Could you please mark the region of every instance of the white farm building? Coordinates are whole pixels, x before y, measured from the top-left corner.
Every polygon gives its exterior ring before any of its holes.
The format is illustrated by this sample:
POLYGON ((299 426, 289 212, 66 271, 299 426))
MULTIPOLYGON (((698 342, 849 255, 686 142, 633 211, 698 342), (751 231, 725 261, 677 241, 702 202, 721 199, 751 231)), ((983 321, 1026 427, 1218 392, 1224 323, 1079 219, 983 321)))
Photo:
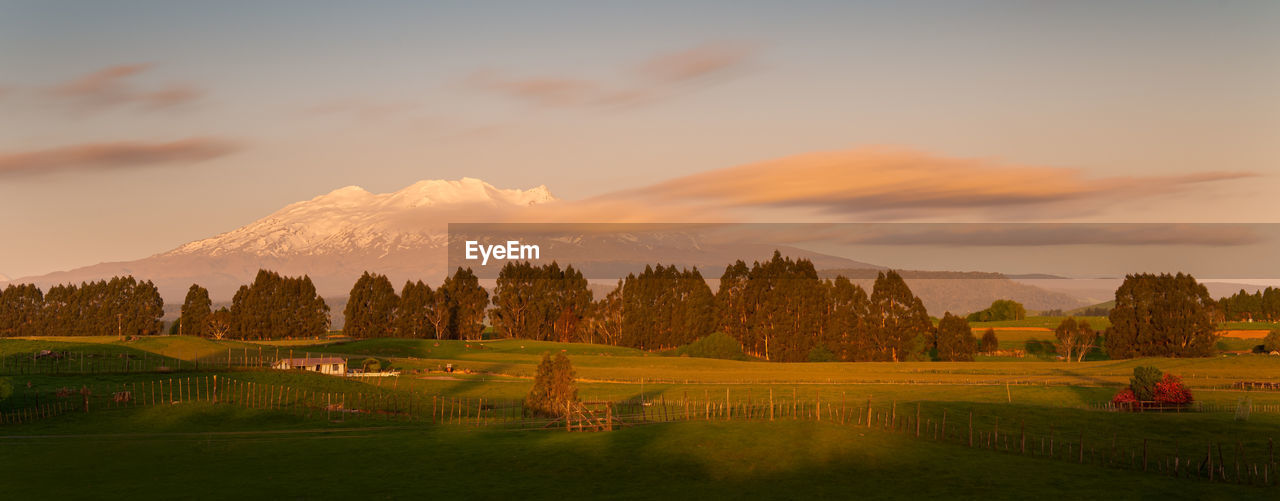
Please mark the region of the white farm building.
POLYGON ((337 357, 308 357, 306 358, 288 358, 278 360, 272 367, 276 369, 287 370, 295 369, 319 372, 324 374, 337 375, 345 375, 347 371, 347 360, 337 357))

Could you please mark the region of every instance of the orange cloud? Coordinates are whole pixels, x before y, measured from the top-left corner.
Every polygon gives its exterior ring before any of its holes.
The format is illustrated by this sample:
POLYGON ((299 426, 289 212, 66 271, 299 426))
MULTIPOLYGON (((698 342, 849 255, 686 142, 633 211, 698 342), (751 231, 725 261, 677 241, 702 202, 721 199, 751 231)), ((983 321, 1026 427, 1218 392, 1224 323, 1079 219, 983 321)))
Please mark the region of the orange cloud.
POLYGON ((0 153, 0 174, 37 174, 63 170, 86 169, 120 169, 170 163, 185 163, 209 160, 230 154, 237 149, 235 145, 225 140, 206 138, 189 138, 176 141, 156 143, 132 142, 116 142, 75 145, 30 151, 0 153))
POLYGON ((691 175, 606 197, 639 198, 665 203, 686 202, 718 207, 792 207, 839 215, 866 214, 914 217, 949 213, 958 209, 991 210, 1041 208, 1067 203, 1119 198, 1132 199, 1185 190, 1203 183, 1249 177, 1257 174, 1237 172, 1209 172, 1178 176, 1126 177, 1088 179, 1080 169, 1010 165, 989 160, 946 158, 903 149, 866 148, 850 151, 807 154, 691 175))
POLYGON ((67 100, 74 104, 91 108, 136 105, 150 109, 158 109, 171 107, 195 101, 204 95, 204 91, 185 85, 172 85, 155 89, 143 89, 129 80, 153 67, 149 64, 128 64, 107 67, 46 89, 48 95, 67 100))

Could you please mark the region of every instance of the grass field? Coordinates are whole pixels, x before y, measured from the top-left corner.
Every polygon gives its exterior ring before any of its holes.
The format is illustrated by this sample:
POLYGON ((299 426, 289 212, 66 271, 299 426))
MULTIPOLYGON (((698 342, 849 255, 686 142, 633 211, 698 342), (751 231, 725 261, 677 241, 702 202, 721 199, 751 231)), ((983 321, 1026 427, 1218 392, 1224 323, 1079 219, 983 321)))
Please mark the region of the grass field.
POLYGON ((201 498, 290 489, 283 497, 317 497, 296 487, 322 475, 343 478, 340 486, 314 486, 326 495, 508 497, 583 495, 593 497, 634 498, 709 496, 766 498, 827 497, 915 498, 946 493, 950 497, 1021 498, 1032 492, 1066 498, 1169 496, 1200 499, 1268 497, 1276 488, 1223 485, 1128 470, 1144 443, 1154 462, 1194 456, 1212 442, 1255 465, 1280 435, 1280 392, 1230 390, 1232 381, 1280 381, 1280 357, 1253 355, 1087 362, 1017 361, 781 364, 662 356, 625 348, 512 340, 478 342, 381 339, 333 343, 272 346, 167 336, 125 342, 104 339, 0 340, 0 356, 17 360, 38 350, 79 351, 189 363, 178 372, 135 371, 77 372, 69 361, 57 372, 9 374, 15 395, 0 403, 0 414, 52 403, 71 410, 53 417, 0 426, 0 465, 14 496, 169 498, 185 485, 202 484, 201 498), (174 379, 234 381, 266 390, 266 395, 333 394, 352 402, 392 402, 396 409, 434 407, 435 400, 519 406, 543 352, 569 354, 577 372, 579 393, 586 400, 645 402, 643 420, 672 420, 602 434, 513 429, 495 420, 484 426, 435 425, 415 414, 334 414, 315 407, 283 405, 270 410, 202 400, 169 405, 174 379), (1213 412, 1121 413, 1098 410, 1140 365, 1154 365, 1183 377, 1213 412), (235 358, 259 351, 269 358, 280 356, 323 353, 381 358, 403 372, 399 377, 353 379, 224 364, 229 349, 235 358), (730 421, 682 421, 722 404, 739 411, 730 421), (85 387, 95 396, 92 413, 78 411, 79 394, 55 398, 55 391, 85 387), (136 391, 147 405, 112 405, 109 395, 122 390, 136 391), (964 442, 970 415, 976 437, 1007 449, 970 449, 964 442), (1027 457, 1008 448, 1014 430, 1030 444, 1027 457), (879 424, 891 419, 899 433, 862 425, 869 415, 879 424), (1233 410, 1244 398, 1256 411, 1239 420, 1233 410), (905 432, 918 413, 923 439, 905 432), (780 417, 771 423, 761 409, 772 401, 780 417), (65 467, 80 472, 73 482, 57 481, 65 467), (930 440, 949 419, 945 444, 930 440), (158 381, 162 403, 147 404, 158 381), (1087 464, 1074 464, 1084 442, 1087 464), (1040 452, 1057 442, 1053 459, 1040 452), (455 373, 438 372, 445 363, 456 366, 455 373), (1100 456, 1123 464, 1103 466, 1100 456))
POLYGON ((1054 492, 1058 498, 1089 498, 1099 492, 1116 499, 1176 498, 1237 499, 1263 496, 1267 488, 1214 484, 945 445, 839 425, 809 422, 741 423, 689 422, 643 426, 607 433, 519 432, 456 428, 337 427, 285 421, 270 416, 200 408, 175 416, 139 416, 152 425, 144 431, 70 436, 2 437, 6 453, 0 456, 0 470, 20 481, 5 484, 6 492, 15 499, 101 497, 140 499, 184 497, 199 485, 198 497, 243 497, 246 493, 285 498, 350 497, 476 499, 555 498, 666 499, 924 498, 1021 499, 1034 492, 1054 492), (69 482, 66 471, 78 472, 69 482))

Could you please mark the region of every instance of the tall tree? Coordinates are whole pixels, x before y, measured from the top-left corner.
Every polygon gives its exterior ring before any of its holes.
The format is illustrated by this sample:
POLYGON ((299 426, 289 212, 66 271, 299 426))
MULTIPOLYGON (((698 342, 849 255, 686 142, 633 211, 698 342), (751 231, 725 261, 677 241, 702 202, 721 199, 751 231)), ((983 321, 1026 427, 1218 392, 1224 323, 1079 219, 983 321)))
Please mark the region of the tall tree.
POLYGON ((937 347, 939 359, 945 361, 972 361, 977 348, 978 341, 973 335, 967 320, 963 317, 952 315, 946 311, 937 328, 937 347))
POLYGON ((399 299, 389 279, 384 275, 366 272, 353 285, 344 312, 345 322, 343 330, 344 334, 356 338, 390 337, 395 334, 395 320, 399 299))
POLYGON ((828 305, 824 344, 839 360, 850 361, 873 360, 876 349, 872 344, 870 328, 871 305, 870 298, 862 287, 853 283, 843 276, 838 276, 832 281, 828 282, 828 305))
POLYGON ((430 320, 428 312, 428 306, 432 298, 432 289, 420 280, 416 282, 406 281, 401 290, 398 307, 395 314, 394 336, 402 338, 424 338, 435 337, 434 327, 430 320))
POLYGON ((458 339, 479 339, 485 328, 484 319, 489 298, 488 292, 479 285, 478 278, 470 268, 463 268, 459 267, 452 276, 448 277, 440 288, 444 290, 451 303, 450 331, 458 339))
POLYGON ((922 357, 925 337, 933 327, 921 300, 913 294, 901 276, 892 270, 878 274, 871 297, 871 315, 874 343, 877 348, 877 359, 895 361, 914 360, 922 357))
POLYGON ((590 320, 590 329, 592 336, 589 342, 596 342, 608 345, 618 345, 621 338, 623 319, 622 297, 623 289, 623 280, 620 279, 614 289, 592 305, 590 320))
POLYGON ((44 294, 35 284, 10 284, 0 291, 0 337, 25 336, 35 336, 41 333, 41 317, 44 306, 44 294))
POLYGON ((183 335, 206 336, 207 319, 212 312, 212 304, 207 289, 193 283, 189 289, 182 307, 178 323, 178 333, 183 335))

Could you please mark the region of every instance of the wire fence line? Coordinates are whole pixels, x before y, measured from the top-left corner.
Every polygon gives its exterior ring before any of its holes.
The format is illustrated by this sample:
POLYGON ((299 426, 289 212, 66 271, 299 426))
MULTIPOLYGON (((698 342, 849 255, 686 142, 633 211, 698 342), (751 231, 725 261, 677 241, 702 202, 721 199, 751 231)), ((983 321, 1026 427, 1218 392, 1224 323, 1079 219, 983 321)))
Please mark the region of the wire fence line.
POLYGON ((1249 441, 1220 439, 1194 444, 1167 440, 1127 438, 1117 433, 1086 429, 1027 429, 1024 420, 988 411, 958 410, 946 402, 919 401, 907 403, 840 396, 804 398, 773 391, 766 395, 734 396, 728 388, 723 396, 705 394, 668 398, 664 395, 616 400, 586 401, 557 416, 533 416, 525 411, 523 399, 446 396, 402 391, 324 391, 312 388, 265 383, 220 375, 188 375, 122 383, 97 383, 76 388, 61 388, 29 407, 0 411, 0 424, 29 423, 72 413, 91 413, 106 410, 188 404, 225 405, 293 414, 335 422, 371 420, 448 426, 529 429, 601 430, 648 424, 687 421, 814 421, 892 433, 917 439, 1008 454, 1154 473, 1175 477, 1253 485, 1277 485, 1274 443, 1270 437, 1249 441))

